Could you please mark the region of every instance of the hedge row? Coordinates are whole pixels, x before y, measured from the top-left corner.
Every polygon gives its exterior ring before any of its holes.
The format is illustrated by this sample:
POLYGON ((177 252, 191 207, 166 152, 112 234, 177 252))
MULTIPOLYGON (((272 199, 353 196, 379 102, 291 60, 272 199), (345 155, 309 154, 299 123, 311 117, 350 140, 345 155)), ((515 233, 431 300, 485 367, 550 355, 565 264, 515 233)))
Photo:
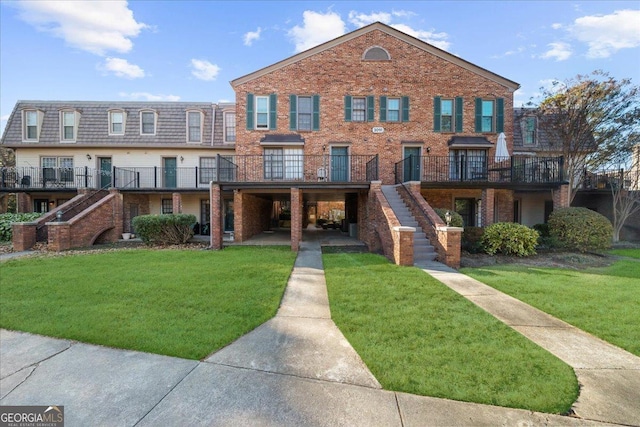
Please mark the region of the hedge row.
POLYGON ((12 222, 29 222, 33 221, 38 218, 43 214, 39 213, 5 213, 0 215, 0 241, 12 241, 12 222))
POLYGON ((159 244, 185 244, 193 235, 193 226, 196 222, 196 216, 189 214, 165 214, 161 215, 146 215, 136 216, 133 220, 133 227, 138 235, 145 244, 149 245, 154 243, 159 244))

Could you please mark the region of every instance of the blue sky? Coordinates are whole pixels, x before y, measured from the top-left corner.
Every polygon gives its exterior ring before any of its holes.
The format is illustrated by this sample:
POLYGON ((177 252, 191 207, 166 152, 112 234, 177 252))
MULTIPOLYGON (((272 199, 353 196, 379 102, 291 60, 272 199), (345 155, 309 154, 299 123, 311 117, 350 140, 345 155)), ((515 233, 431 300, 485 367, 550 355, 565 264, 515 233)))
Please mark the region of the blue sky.
POLYGON ((554 79, 563 80, 598 69, 606 71, 616 78, 631 78, 634 84, 640 84, 640 1, 424 1, 352 1, 348 2, 298 1, 106 1, 1 1, 0 7, 0 131, 17 100, 118 100, 235 101, 229 81, 372 22, 381 21, 522 85, 515 97, 516 105, 526 102, 554 79))

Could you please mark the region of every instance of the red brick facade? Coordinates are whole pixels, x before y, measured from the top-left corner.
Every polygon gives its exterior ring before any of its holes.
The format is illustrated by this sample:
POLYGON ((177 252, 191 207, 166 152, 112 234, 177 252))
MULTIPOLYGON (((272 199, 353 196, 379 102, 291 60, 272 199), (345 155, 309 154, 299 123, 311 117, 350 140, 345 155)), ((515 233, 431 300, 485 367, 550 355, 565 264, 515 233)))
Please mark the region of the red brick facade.
POLYGON ((272 203, 270 199, 239 190, 234 193, 234 203, 235 219, 234 223, 235 233, 235 241, 242 242, 264 231, 269 230, 271 217, 272 203))

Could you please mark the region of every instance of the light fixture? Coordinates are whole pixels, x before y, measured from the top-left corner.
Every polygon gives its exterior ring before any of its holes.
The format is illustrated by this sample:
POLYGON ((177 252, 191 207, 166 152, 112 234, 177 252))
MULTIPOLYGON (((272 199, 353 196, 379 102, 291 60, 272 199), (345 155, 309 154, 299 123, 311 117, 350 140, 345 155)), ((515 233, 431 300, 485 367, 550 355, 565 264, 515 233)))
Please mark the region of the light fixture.
POLYGON ((445 214, 445 219, 447 227, 448 226, 450 226, 451 221, 452 217, 451 213, 448 209, 445 214))
POLYGON ((184 157, 182 156, 180 156, 180 158, 181 164, 184 160, 184 157))
POLYGON ((431 150, 431 148, 430 147, 426 147, 426 152, 429 154, 431 150))
POLYGON ((88 160, 91 160, 92 158, 90 154, 87 154, 86 156, 88 160))
POLYGON ((57 222, 62 222, 62 218, 63 214, 62 210, 58 210, 56 213, 56 216, 57 222))

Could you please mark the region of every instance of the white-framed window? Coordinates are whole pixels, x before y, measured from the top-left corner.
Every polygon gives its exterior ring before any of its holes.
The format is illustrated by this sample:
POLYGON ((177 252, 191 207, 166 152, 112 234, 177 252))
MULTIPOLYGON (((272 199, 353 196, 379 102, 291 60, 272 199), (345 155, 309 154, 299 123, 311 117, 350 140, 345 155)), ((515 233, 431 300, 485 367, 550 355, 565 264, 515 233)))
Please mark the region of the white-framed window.
POLYGON ((357 122, 362 122, 366 121, 367 105, 367 101, 366 97, 352 97, 351 116, 351 120, 357 122))
POLYGON ((162 199, 161 204, 161 213, 164 214, 173 214, 173 200, 171 199, 162 199))
POLYGON ((187 142, 196 143, 202 142, 202 127, 203 121, 202 116, 203 116, 202 112, 198 111, 187 111, 187 142))
POLYGON ((140 135, 155 135, 156 131, 156 111, 146 110, 148 111, 140 111, 140 135))
POLYGON ((454 128, 454 103, 453 99, 442 99, 440 102, 441 110, 440 121, 441 119, 440 130, 442 132, 453 132, 454 128))
POLYGON ((235 111, 229 111, 223 113, 224 131, 224 143, 236 143, 236 115, 235 111))
POLYGON ((66 142, 75 142, 76 138, 76 131, 77 127, 76 118, 76 111, 60 111, 60 118, 61 130, 60 128, 61 141, 66 142))
POLYGON ((302 148, 264 148, 264 178, 267 180, 298 180, 302 179, 304 170, 304 156, 302 148))
POLYGON ((33 141, 37 142, 39 139, 40 130, 42 121, 41 119, 42 113, 37 110, 23 110, 23 141, 33 141))
POLYGON ((492 100, 482 100, 481 117, 481 132, 485 133, 489 133, 494 131, 495 102, 492 100))
POLYGON ((45 157, 41 157, 42 177, 43 183, 46 187, 48 183, 69 182, 73 182, 74 178, 74 166, 73 157, 60 156, 60 157, 47 156, 45 157))
POLYGON ((400 98, 387 98, 387 115, 386 122, 400 122, 400 98))
POLYGON ((313 104, 311 96, 298 96, 297 103, 297 130, 304 131, 312 131, 312 124, 313 104))
POLYGON ((521 123, 522 127, 523 143, 525 145, 532 145, 536 144, 536 127, 537 122, 536 117, 525 117, 521 123))
POLYGON ((269 96, 256 96, 255 107, 255 117, 256 129, 269 129, 269 96))
POLYGON ((125 131, 125 124, 126 116, 124 110, 113 110, 109 112, 109 135, 124 135, 125 131))

